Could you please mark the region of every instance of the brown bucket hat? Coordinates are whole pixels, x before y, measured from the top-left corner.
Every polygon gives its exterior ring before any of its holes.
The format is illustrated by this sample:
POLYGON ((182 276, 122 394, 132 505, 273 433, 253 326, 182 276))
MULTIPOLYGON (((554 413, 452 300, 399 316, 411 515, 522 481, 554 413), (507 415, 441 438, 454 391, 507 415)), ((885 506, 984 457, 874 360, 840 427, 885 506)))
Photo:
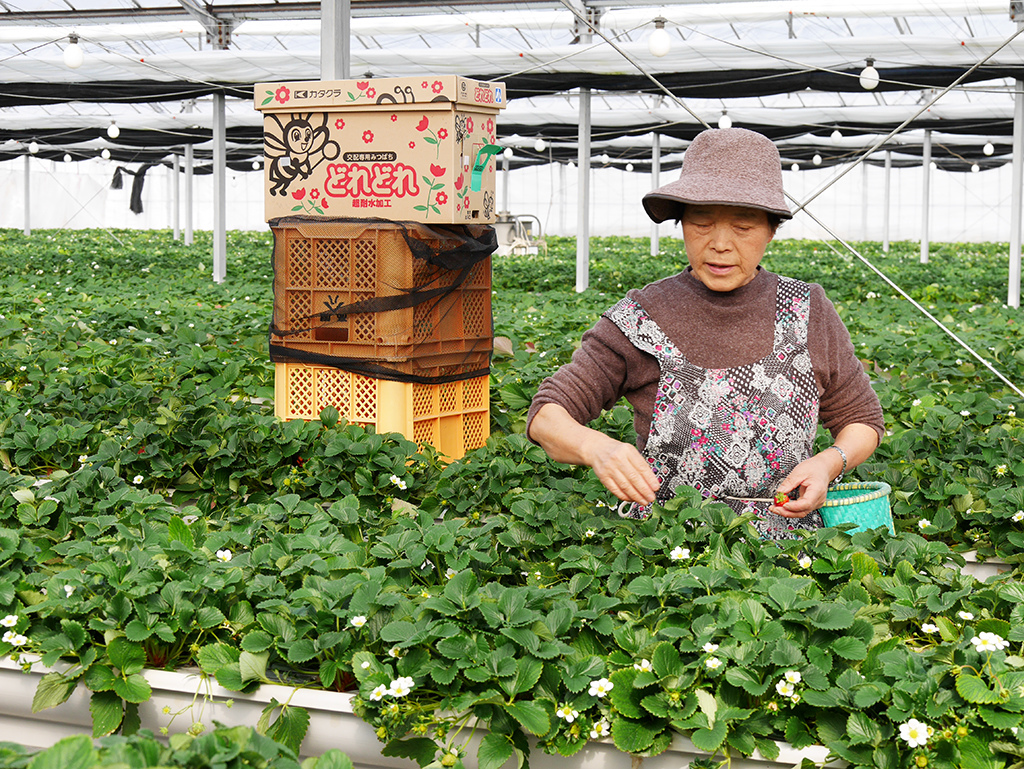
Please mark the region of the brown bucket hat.
POLYGON ((733 205, 760 209, 776 214, 784 219, 792 219, 783 191, 780 154, 773 143, 764 135, 743 128, 708 129, 696 136, 684 154, 680 178, 645 195, 642 202, 650 218, 656 222, 680 218, 680 203, 733 205))

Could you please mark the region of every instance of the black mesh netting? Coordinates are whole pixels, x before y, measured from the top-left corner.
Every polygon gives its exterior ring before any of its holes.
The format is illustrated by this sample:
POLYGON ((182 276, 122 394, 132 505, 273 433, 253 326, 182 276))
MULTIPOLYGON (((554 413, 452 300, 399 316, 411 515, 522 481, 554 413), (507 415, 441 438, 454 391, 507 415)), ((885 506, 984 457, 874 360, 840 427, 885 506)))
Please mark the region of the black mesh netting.
POLYGON ((489 372, 493 333, 491 310, 491 255, 497 246, 495 230, 487 225, 434 225, 369 218, 325 220, 297 216, 270 220, 274 238, 274 310, 269 333, 270 358, 277 362, 327 365, 380 379, 436 384, 483 376, 489 372))

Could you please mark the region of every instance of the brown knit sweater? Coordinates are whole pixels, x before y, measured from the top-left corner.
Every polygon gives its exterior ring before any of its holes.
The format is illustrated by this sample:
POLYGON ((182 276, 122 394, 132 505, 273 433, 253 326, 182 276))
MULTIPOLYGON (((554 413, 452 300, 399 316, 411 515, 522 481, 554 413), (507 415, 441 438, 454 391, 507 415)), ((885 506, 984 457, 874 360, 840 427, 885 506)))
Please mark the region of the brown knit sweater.
MULTIPOLYGON (((751 282, 731 292, 709 291, 689 270, 629 292, 692 364, 705 368, 730 368, 754 363, 772 352, 778 276, 761 267, 751 282)), ((634 347, 615 324, 603 316, 592 329, 588 330, 570 362, 542 382, 528 412, 528 426, 541 406, 549 402, 563 406, 576 421, 585 425, 624 397, 633 405, 638 448, 645 448, 660 374, 656 358, 634 347)), ((881 437, 884 433, 882 409, 850 341, 849 333, 819 284, 811 284, 808 345, 820 397, 819 419, 834 436, 848 424, 861 423, 873 427, 881 437)))

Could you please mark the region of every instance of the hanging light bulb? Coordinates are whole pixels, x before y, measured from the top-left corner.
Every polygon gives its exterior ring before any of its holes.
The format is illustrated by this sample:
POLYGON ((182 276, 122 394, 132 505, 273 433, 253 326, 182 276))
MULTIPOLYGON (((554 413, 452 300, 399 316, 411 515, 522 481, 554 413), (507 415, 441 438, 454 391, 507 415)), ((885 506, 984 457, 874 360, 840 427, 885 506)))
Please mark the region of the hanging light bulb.
POLYGON ((795 162, 791 164, 790 169, 790 170, 794 172, 799 171, 799 164, 795 162))
POLYGON ((979 173, 981 169, 979 165, 976 163, 971 165, 971 172, 974 173, 979 173))
POLYGON ((63 162, 67 163, 71 163, 72 161, 72 157, 69 153, 65 153, 63 157, 63 162))
POLYGON ((547 148, 547 144, 543 138, 538 137, 534 143, 534 147, 535 151, 539 152, 543 152, 547 148))
POLYGON ((261 166, 260 165, 259 161, 254 160, 252 164, 252 169, 255 170, 259 170, 261 166))
POLYGON ((937 164, 935 161, 931 161, 930 165, 930 169, 933 170, 937 170, 938 168, 937 164))
POLYGON ((822 162, 822 158, 820 154, 815 154, 812 159, 812 163, 816 166, 820 166, 822 162))
POLYGON ((831 133, 830 138, 834 141, 840 141, 843 137, 841 131, 837 128, 831 133))
POLYGON ((506 147, 502 154, 504 159, 511 160, 514 156, 514 150, 510 147, 506 147))
POLYGON ((627 163, 625 167, 626 172, 630 172, 634 171, 634 165, 631 163, 627 163))
POLYGON ((38 143, 33 141, 28 144, 28 149, 31 154, 37 154, 39 150, 39 146, 38 143))
POLYGON ((662 57, 668 54, 671 49, 671 37, 665 29, 666 20, 662 17, 656 17, 654 20, 655 28, 648 40, 648 47, 651 54, 657 57, 662 57))
POLYGON ((110 150, 106 148, 104 148, 101 152, 101 157, 105 160, 109 160, 111 156, 110 150))
POLYGON ((723 110, 722 114, 718 121, 718 128, 723 129, 727 129, 732 127, 733 123, 732 119, 728 115, 726 110, 723 110))
POLYGON ((84 53, 82 48, 79 44, 79 35, 72 33, 68 35, 69 43, 65 48, 63 52, 63 59, 66 66, 72 69, 77 69, 84 63, 84 53))
POLYGON ((984 146, 982 151, 986 156, 990 156, 994 154, 994 146, 991 142, 987 142, 984 146))
POLYGON ((866 61, 867 66, 862 70, 859 76, 859 84, 865 90, 872 90, 877 87, 880 81, 880 76, 878 71, 874 66, 874 59, 869 57, 866 61))
POLYGON ((113 120, 106 130, 107 136, 112 139, 117 139, 120 134, 120 129, 113 120))
POLYGON ((610 161, 610 157, 607 153, 603 153, 597 157, 598 161, 606 166, 610 161))

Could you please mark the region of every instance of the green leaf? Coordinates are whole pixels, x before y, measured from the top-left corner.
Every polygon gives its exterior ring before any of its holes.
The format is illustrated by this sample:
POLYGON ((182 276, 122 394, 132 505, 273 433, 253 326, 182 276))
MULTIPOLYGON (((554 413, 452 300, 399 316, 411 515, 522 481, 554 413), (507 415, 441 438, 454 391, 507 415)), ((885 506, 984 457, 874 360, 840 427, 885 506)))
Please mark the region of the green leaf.
POLYGON ((847 732, 850 745, 864 744, 879 745, 883 738, 882 730, 873 720, 863 713, 851 713, 847 722, 847 732))
POLYGON ((52 672, 44 675, 40 680, 33 697, 32 708, 33 713, 55 707, 65 702, 75 689, 78 681, 68 679, 60 673, 52 672))
POLYGON ((664 678, 670 676, 678 676, 686 669, 678 651, 672 643, 664 642, 658 645, 653 653, 651 661, 655 672, 659 678, 664 678))
POLYGON ((69 737, 65 737, 52 746, 36 756, 31 763, 31 769, 91 769, 97 763, 91 739, 86 735, 76 735, 69 737))
POLYGON ((506 692, 510 697, 514 697, 533 688, 543 671, 543 662, 531 657, 522 657, 516 661, 516 672, 506 692))
POLYGON ((835 639, 830 648, 836 655, 848 660, 863 660, 867 655, 868 649, 864 642, 856 638, 846 636, 835 639))
POLYGON ((469 569, 463 569, 450 579, 445 586, 444 596, 454 603, 460 610, 464 611, 474 608, 479 605, 478 584, 475 573, 469 569))
POLYGON ((645 695, 642 689, 638 689, 632 686, 637 675, 637 671, 631 668, 626 668, 615 672, 610 677, 613 687, 608 696, 611 702, 619 711, 622 715, 628 718, 642 718, 645 712, 642 706, 642 701, 645 695))
POLYGON ((994 704, 1003 702, 1003 698, 989 688, 980 677, 966 673, 962 673, 957 677, 955 686, 958 693, 968 702, 976 704, 994 704))
POLYGON ((638 753, 648 749, 653 743, 661 729, 654 730, 639 722, 620 717, 612 722, 612 737, 615 745, 619 750, 629 753, 638 753))
POLYGON ((168 523, 168 538, 170 542, 177 541, 182 543, 190 550, 195 547, 194 538, 190 528, 179 516, 172 516, 168 523))
POLYGON ((241 677, 243 683, 253 680, 259 680, 261 681, 266 679, 266 670, 269 659, 269 652, 253 653, 244 651, 240 653, 239 662, 239 666, 241 677))
MULTIPOLYGON (((339 749, 333 748, 323 753, 316 760, 315 769, 353 769, 353 765, 351 759, 339 749)), ((423 764, 429 762, 430 757, 423 764)), ((433 747, 432 741, 429 741, 433 747)), ((305 768, 305 762, 302 767, 305 768)), ((432 751, 431 757, 434 755, 432 751)))
POLYGON ((84 677, 85 684, 92 692, 108 691, 112 690, 116 676, 112 669, 106 665, 96 664, 89 668, 84 677))
POLYGON ((853 623, 855 617, 851 610, 838 604, 828 604, 822 603, 810 607, 804 612, 807 619, 815 626, 822 629, 837 630, 849 628, 853 623))
POLYGON ((522 701, 505 704, 505 709, 529 732, 538 736, 544 736, 550 729, 550 722, 548 713, 539 703, 532 701, 522 701))
MULTIPOLYGON (((274 722, 265 727, 262 733, 289 748, 297 754, 308 729, 310 718, 308 711, 303 708, 291 706, 281 706, 281 713, 274 722)), ((269 719, 269 715, 279 704, 273 699, 271 703, 265 708, 258 723, 264 723, 264 717, 269 719)))
POLYGON ((92 717, 93 737, 97 738, 111 733, 120 726, 123 716, 123 700, 112 692, 97 692, 92 694, 89 707, 92 717))
POLYGON ((139 644, 131 642, 124 638, 119 637, 112 640, 107 648, 107 653, 112 665, 127 676, 140 672, 144 668, 146 657, 145 652, 139 644))
POLYGON ((1005 762, 993 754, 987 742, 970 735, 961 740, 959 744, 961 756, 961 766, 973 769, 1001 769, 1005 768, 1005 762))
POLYGON ((1011 729, 1019 726, 1023 716, 1019 713, 1010 713, 1003 711, 997 711, 983 706, 978 708, 978 712, 982 719, 988 724, 998 729, 1011 729))
POLYGON ((753 671, 735 666, 730 666, 726 671, 725 676, 726 680, 733 685, 741 687, 750 694, 755 696, 759 696, 765 693, 771 684, 771 679, 760 681, 753 671))
POLYGON ((237 648, 233 648, 223 643, 215 643, 201 647, 197 656, 200 667, 205 673, 215 675, 220 668, 239 661, 240 653, 237 648))
POLYGON ((147 701, 152 694, 152 690, 149 684, 143 676, 137 672, 125 678, 117 678, 114 680, 113 691, 120 697, 130 703, 141 703, 147 701))
POLYGON ((387 743, 381 750, 382 755, 391 757, 408 758, 414 760, 421 766, 428 764, 434 757, 437 751, 437 744, 429 738, 422 737, 402 740, 393 740, 387 743))
POLYGON ((213 607, 204 606, 197 611, 196 616, 196 623, 200 629, 208 629, 219 625, 225 621, 226 617, 220 609, 213 607))
POLYGON ((803 720, 796 717, 790 717, 787 721, 785 731, 785 735, 786 741, 792 744, 794 748, 800 749, 816 743, 815 737, 809 730, 807 725, 803 720))
POLYGON ((482 739, 479 747, 477 756, 479 769, 499 769, 513 755, 514 747, 509 738, 505 735, 489 732, 482 739))
POLYGON ((711 729, 700 728, 695 730, 691 735, 691 739, 695 746, 702 750, 709 752, 717 751, 725 740, 728 730, 728 726, 727 722, 723 720, 716 721, 711 729))

